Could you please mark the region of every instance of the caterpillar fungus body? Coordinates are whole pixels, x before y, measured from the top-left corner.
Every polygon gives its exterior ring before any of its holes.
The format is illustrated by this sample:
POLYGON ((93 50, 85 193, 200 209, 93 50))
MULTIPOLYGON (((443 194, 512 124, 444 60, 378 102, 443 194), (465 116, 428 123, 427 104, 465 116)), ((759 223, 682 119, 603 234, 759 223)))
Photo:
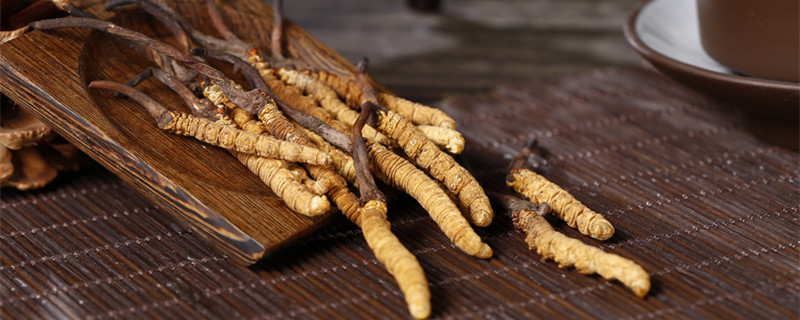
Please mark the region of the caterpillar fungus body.
POLYGON ((556 215, 571 227, 576 228, 583 234, 599 240, 606 240, 612 237, 614 233, 614 226, 600 214, 594 212, 560 187, 542 176, 530 170, 524 169, 511 169, 507 184, 517 192, 536 204, 547 203, 556 215))

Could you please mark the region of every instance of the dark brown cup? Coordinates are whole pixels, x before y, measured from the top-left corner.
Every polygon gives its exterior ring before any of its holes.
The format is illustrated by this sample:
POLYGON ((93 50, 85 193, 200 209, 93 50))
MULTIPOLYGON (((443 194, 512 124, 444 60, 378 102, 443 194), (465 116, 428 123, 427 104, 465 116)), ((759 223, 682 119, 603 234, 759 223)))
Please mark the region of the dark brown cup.
POLYGON ((703 47, 708 54, 720 63, 736 71, 748 75, 768 79, 796 82, 800 81, 800 0, 697 0, 700 32, 703 47))

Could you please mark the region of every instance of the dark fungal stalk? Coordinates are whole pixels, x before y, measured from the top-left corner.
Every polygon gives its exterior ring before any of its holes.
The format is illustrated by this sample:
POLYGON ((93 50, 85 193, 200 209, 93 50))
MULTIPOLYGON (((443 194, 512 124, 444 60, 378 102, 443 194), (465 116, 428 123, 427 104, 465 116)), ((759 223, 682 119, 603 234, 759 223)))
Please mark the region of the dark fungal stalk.
POLYGON ((512 216, 522 210, 526 210, 534 213, 540 216, 544 216, 550 213, 551 209, 547 203, 536 204, 513 195, 494 192, 488 192, 489 197, 493 200, 494 203, 499 204, 508 212, 512 213, 512 216))
MULTIPOLYGON (((283 0, 273 0, 273 28, 271 34, 271 53, 272 57, 280 60, 284 60, 285 58, 282 52, 283 48, 283 33, 284 35, 283 26, 284 24, 283 19, 283 0)), ((207 0, 212 1, 214 0, 207 0)))
POLYGON ((234 40, 239 40, 238 38, 225 24, 218 6, 215 0, 206 0, 206 5, 207 11, 211 20, 212 25, 217 31, 224 39, 229 41, 234 40))
POLYGON ((111 81, 97 80, 92 82, 87 86, 90 88, 94 88, 110 90, 124 95, 128 97, 143 106, 145 109, 161 127, 161 123, 165 123, 171 121, 171 117, 169 116, 169 112, 165 107, 155 100, 140 91, 121 83, 111 81))
POLYGON ((362 106, 361 113, 352 127, 351 134, 352 155, 354 163, 356 175, 356 180, 358 184, 361 197, 361 201, 362 205, 371 200, 385 202, 385 197, 375 184, 374 179, 369 169, 369 161, 366 146, 362 134, 362 130, 373 111, 372 110, 375 105, 367 100, 362 106))
POLYGON ((152 3, 146 1, 132 0, 110 0, 105 5, 105 10, 112 10, 120 6, 134 4, 139 4, 143 10, 153 16, 163 24, 173 35, 184 50, 191 48, 191 41, 189 36, 176 19, 170 19, 168 14, 152 3))
POLYGON ((151 77, 155 78, 166 85, 183 99, 185 104, 191 109, 191 113, 198 117, 207 118, 213 117, 215 113, 213 104, 206 99, 198 98, 186 85, 173 75, 161 69, 151 67, 144 70, 126 83, 127 86, 134 87, 140 83, 151 77))
POLYGON ((111 0, 106 5, 106 9, 110 10, 120 5, 137 3, 146 11, 161 21, 166 25, 177 24, 193 39, 202 47, 217 50, 228 52, 242 58, 246 58, 249 50, 253 49, 253 46, 242 41, 235 37, 227 40, 220 39, 203 33, 195 29, 188 20, 179 14, 163 1, 153 0, 111 0))
POLYGON ((129 29, 123 28, 109 22, 90 18, 63 17, 65 18, 50 19, 34 22, 30 24, 31 29, 36 30, 45 30, 67 28, 89 28, 94 29, 131 41, 137 42, 186 65, 201 74, 207 77, 219 85, 229 87, 228 78, 221 72, 190 55, 186 54, 167 44, 150 38, 143 34, 129 29))
POLYGON ((523 148, 522 147, 512 160, 509 165, 507 172, 511 173, 510 172, 524 168, 526 163, 531 155, 533 150, 538 147, 538 139, 532 139, 527 142, 523 148))

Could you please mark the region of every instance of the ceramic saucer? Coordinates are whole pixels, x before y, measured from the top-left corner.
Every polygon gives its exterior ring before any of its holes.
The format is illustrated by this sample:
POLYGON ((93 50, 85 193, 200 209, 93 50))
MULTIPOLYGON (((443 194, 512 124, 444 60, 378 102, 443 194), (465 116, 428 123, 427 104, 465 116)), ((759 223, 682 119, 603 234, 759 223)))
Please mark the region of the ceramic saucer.
POLYGON ((632 12, 624 28, 626 37, 635 50, 662 72, 676 81, 692 89, 730 106, 737 108, 748 114, 785 122, 798 122, 800 106, 800 83, 771 80, 740 75, 714 61, 703 49, 700 39, 696 0, 647 0, 632 12))

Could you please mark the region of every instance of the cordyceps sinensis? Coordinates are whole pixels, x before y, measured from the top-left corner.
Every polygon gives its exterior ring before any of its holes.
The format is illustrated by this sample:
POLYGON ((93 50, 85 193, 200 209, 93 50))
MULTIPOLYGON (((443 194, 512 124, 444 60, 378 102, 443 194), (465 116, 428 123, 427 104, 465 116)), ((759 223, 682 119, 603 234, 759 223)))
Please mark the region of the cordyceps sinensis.
POLYGON ((637 296, 642 297, 646 296, 651 286, 649 274, 639 265, 631 260, 584 243, 576 239, 571 238, 555 230, 544 217, 551 210, 546 201, 538 205, 509 195, 496 195, 493 197, 511 213, 515 227, 526 234, 525 240, 531 250, 535 249, 543 260, 554 260, 560 268, 575 267, 578 272, 585 274, 597 274, 608 280, 617 280, 634 292, 637 296))
POLYGON ((369 155, 361 132, 371 113, 372 106, 368 103, 362 109, 361 113, 354 123, 351 133, 352 156, 354 161, 362 206, 360 217, 352 220, 362 228, 365 239, 377 258, 395 278, 401 290, 404 294, 410 314, 417 319, 428 318, 431 312, 430 295, 427 281, 421 266, 414 255, 409 252, 391 232, 389 223, 386 219, 387 209, 384 195, 376 186, 369 168, 369 155))
MULTIPOLYGON (((288 84, 300 87, 308 94, 315 98, 323 107, 344 122, 350 123, 354 118, 355 111, 351 110, 352 105, 346 101, 363 101, 364 96, 353 81, 322 71, 311 74, 293 70, 281 69, 277 71, 283 81, 288 84)), ((452 154, 459 154, 463 151, 465 144, 464 138, 455 128, 455 121, 440 110, 409 101, 387 93, 379 93, 380 103, 391 103, 391 105, 382 105, 408 119, 414 119, 410 121, 433 143, 445 149, 452 154)), ((367 126, 365 130, 365 137, 391 147, 391 140, 378 131, 372 139, 372 128, 367 126)))
MULTIPOLYGON (((470 222, 477 226, 487 226, 491 223, 494 214, 488 199, 483 189, 472 175, 449 155, 433 143, 415 126, 400 115, 376 104, 377 126, 380 131, 396 140, 399 145, 412 160, 417 165, 424 169, 434 178, 444 183, 447 188, 456 195, 463 206, 469 209, 470 222)), ((362 60, 359 64, 356 74, 356 83, 363 93, 366 101, 377 104, 377 97, 374 90, 365 78, 366 60, 362 60)))
POLYGON ((550 206, 557 217, 564 221, 571 227, 576 228, 583 234, 599 240, 606 240, 612 237, 614 233, 614 226, 600 214, 593 211, 583 204, 562 188, 538 174, 530 170, 522 168, 536 143, 535 140, 521 150, 512 163, 507 178, 507 184, 518 193, 524 196, 534 203, 546 203, 550 206))

